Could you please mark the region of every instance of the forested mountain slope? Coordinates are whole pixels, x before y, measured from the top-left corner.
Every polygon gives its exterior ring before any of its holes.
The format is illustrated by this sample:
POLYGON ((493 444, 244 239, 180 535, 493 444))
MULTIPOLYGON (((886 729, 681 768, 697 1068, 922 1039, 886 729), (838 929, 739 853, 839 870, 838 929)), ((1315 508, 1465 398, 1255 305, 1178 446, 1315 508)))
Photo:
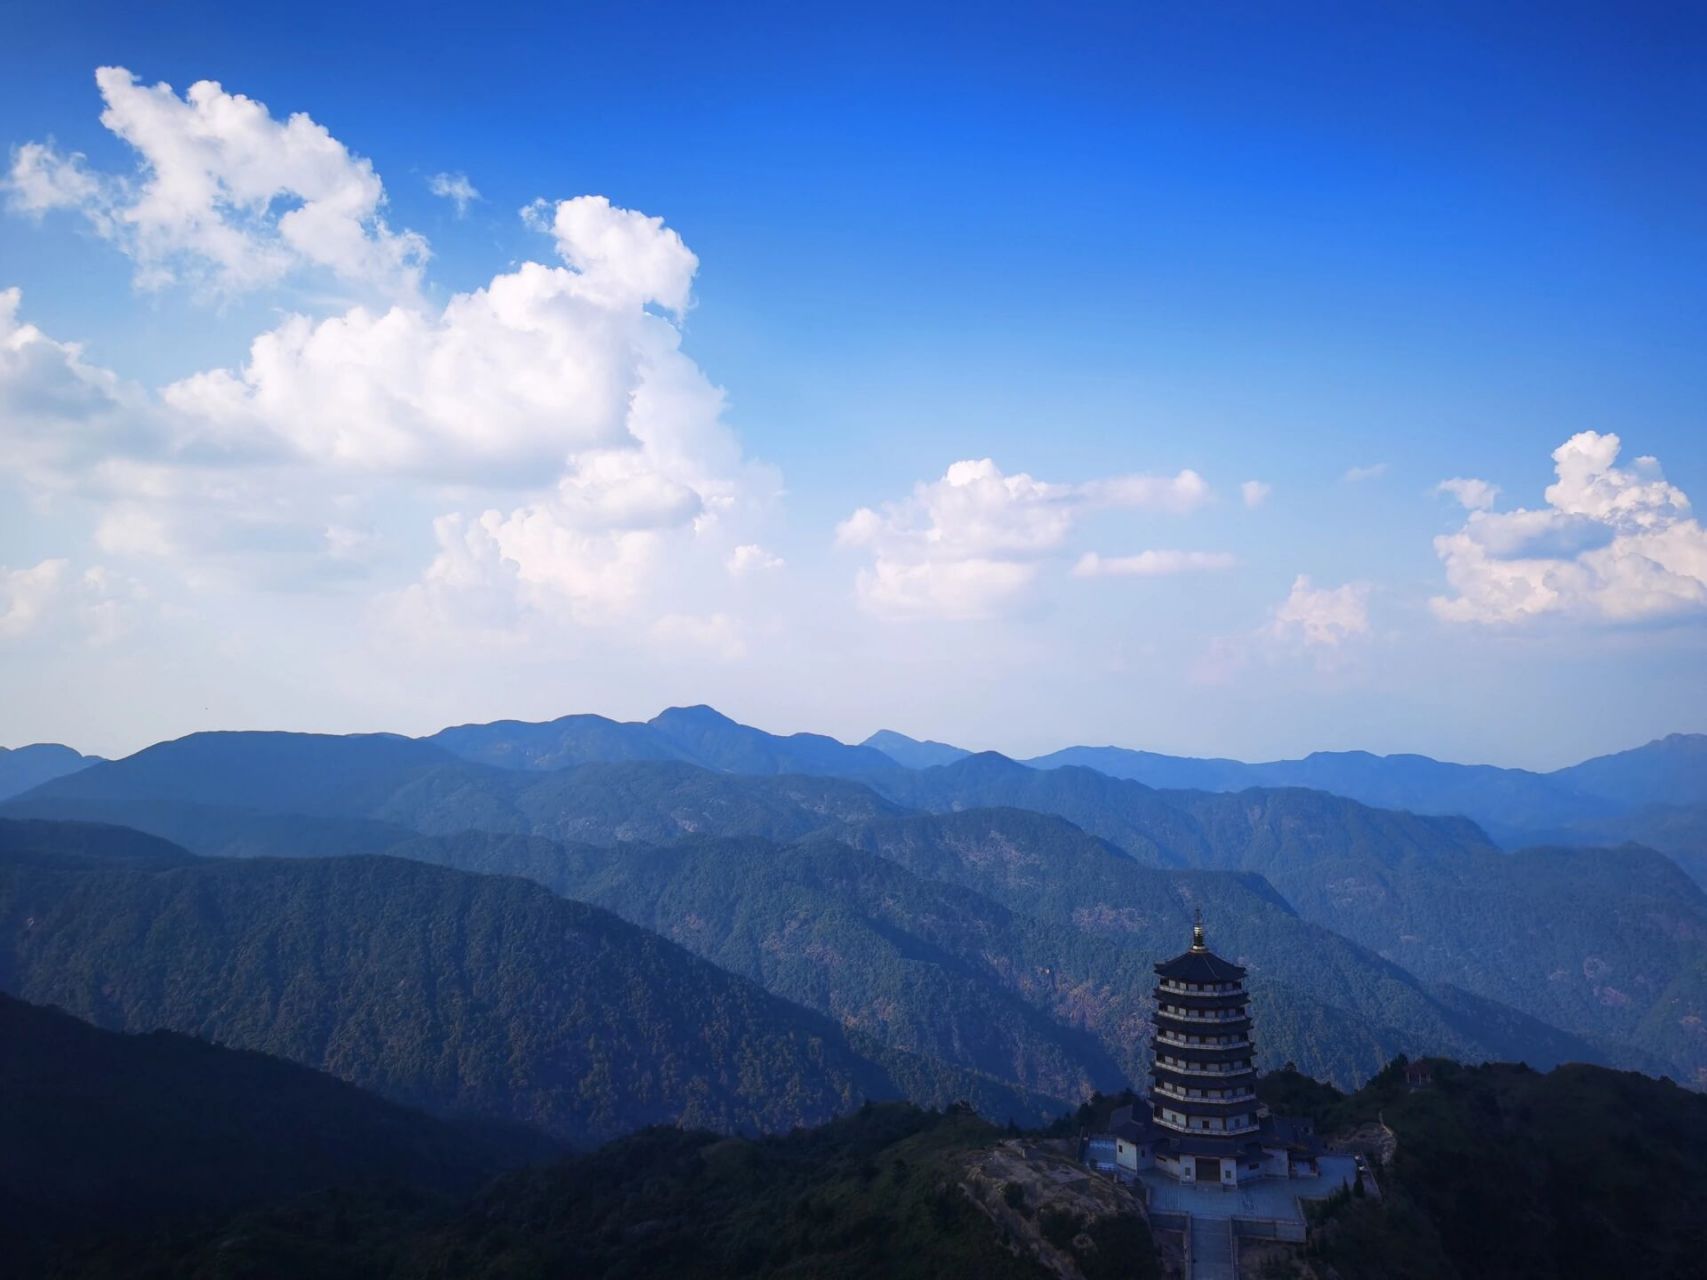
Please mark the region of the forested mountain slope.
MULTIPOLYGON (((1429 981, 1447 982, 1594 1041, 1623 1065, 1652 1066, 1707 1085, 1707 989, 1696 978, 1707 958, 1707 896, 1671 861, 1641 848, 1562 850, 1509 855, 1489 845, 1472 823, 1377 810, 1324 793, 1293 790, 1230 793, 1160 791, 1074 767, 1038 773, 998 757, 975 757, 944 768, 881 776, 875 783, 895 800, 949 812, 1007 793, 1019 804, 1057 814, 1124 847, 1139 844, 1148 862, 1260 872, 1303 917, 1362 944, 1429 981)), ((1028 840, 992 834, 993 848, 1025 850, 1028 840)), ((1027 892, 1055 894, 1060 886, 1039 879, 1027 892)))
POLYGON ((405 1187, 466 1195, 505 1169, 556 1159, 560 1150, 537 1132, 490 1125, 452 1124, 384 1100, 325 1074, 262 1054, 232 1050, 169 1032, 125 1035, 99 1029, 58 1010, 0 997, 0 1247, 24 1252, 57 1237, 147 1227, 330 1187, 405 1187))
MULTIPOLYGON (((1329 1131, 1360 1123, 1384 1125, 1397 1146, 1380 1201, 1356 1198, 1332 1206, 1315 1234, 1314 1254, 1344 1280, 1595 1280, 1620 1274, 1684 1280, 1701 1275, 1707 1252, 1707 1098, 1666 1081, 1575 1064, 1544 1074, 1507 1064, 1467 1068, 1440 1060, 1428 1064, 1433 1080, 1425 1089, 1407 1088, 1399 1066, 1384 1072, 1352 1098, 1319 1106, 1319 1126, 1329 1131)), ((1275 1270, 1276 1280, 1305 1274, 1301 1260, 1275 1270)))
MULTIPOLYGON (((1060 1280, 1060 1274, 1018 1255, 1006 1233, 961 1189, 968 1166, 1000 1141, 1002 1132, 961 1111, 935 1115, 900 1105, 875 1106, 815 1130, 756 1140, 719 1138, 708 1133, 650 1130, 558 1165, 510 1175, 459 1207, 365 1197, 323 1196, 249 1213, 198 1231, 111 1242, 86 1265, 88 1275, 273 1277, 311 1275, 320 1280, 401 1280, 423 1276, 723 1280, 882 1276, 910 1280, 1060 1280)), ((1068 1237, 1065 1256, 1087 1262, 1066 1273, 1066 1280, 1152 1280, 1159 1275, 1148 1233, 1135 1212, 1055 1223, 1068 1237), (1075 1250, 1070 1237, 1086 1233, 1086 1243, 1075 1250)))
MULTIPOLYGON (((211 860, 152 866, 127 859, 112 867, 0 853, 0 988, 31 1001, 52 1003, 114 1030, 170 1029, 320 1068, 393 1099, 444 1114, 468 1113, 531 1123, 572 1142, 596 1141, 651 1123, 679 1123, 726 1130, 769 1130, 822 1120, 870 1098, 901 1095, 895 1076, 853 1048, 840 1028, 599 909, 563 899, 525 880, 471 874, 394 858, 211 860)), ((968 1094, 966 1079, 917 1061, 901 1064, 909 1093, 937 1103, 968 1094)), ((991 1089, 981 1105, 1029 1116, 1026 1100, 991 1089)))
POLYGON ((1060 876, 1092 881, 1092 892, 1144 904, 1146 922, 1122 937, 1061 915, 1032 914, 1024 893, 1008 895, 1006 905, 965 886, 913 873, 898 863, 823 838, 792 848, 758 840, 698 840, 665 847, 566 847, 535 839, 470 835, 403 845, 401 854, 482 870, 523 874, 568 895, 598 903, 773 991, 882 1041, 1057 1097, 1081 1098, 1092 1088, 1116 1090, 1145 1074, 1154 960, 1185 945, 1194 901, 1212 900, 1217 920, 1241 920, 1238 937, 1257 940, 1259 1049, 1264 1061, 1305 1063, 1331 1080, 1358 1080, 1408 1045, 1451 1044, 1468 1057, 1516 1055, 1543 1062, 1596 1054, 1591 1047, 1504 1011, 1498 1018, 1456 1007, 1389 965, 1296 918, 1257 881, 1250 887, 1226 877, 1150 872, 1091 842, 1095 857, 1108 862, 1106 880, 1060 861, 1060 876), (1316 965, 1284 959, 1312 948, 1326 952, 1316 965))
MULTIPOLYGON (((1238 888, 1209 876, 1191 892, 1220 917, 1216 928, 1301 998, 1278 1003, 1277 1018, 1298 1017, 1299 1033, 1284 1042, 1357 1045, 1342 1055, 1302 1054, 1326 1075, 1347 1079, 1399 1046, 1532 1057, 1593 1056, 1692 1075, 1698 1063, 1679 1027, 1646 1022, 1645 988, 1629 991, 1637 1016, 1557 995, 1553 964, 1542 973, 1476 961, 1478 943, 1432 905, 1469 891, 1483 862, 1501 888, 1492 909, 1522 913, 1533 895, 1500 879, 1508 861, 1463 820, 1416 818, 1313 792, 1162 792, 1081 769, 1036 771, 995 756, 973 757, 944 768, 871 775, 895 800, 846 779, 718 774, 674 761, 595 764, 538 773, 471 765, 424 744, 389 738, 340 739, 264 734, 183 739, 49 784, 6 805, 6 811, 99 816, 178 836, 203 853, 369 852, 395 847, 418 833, 453 835, 468 830, 543 836, 565 843, 661 842, 707 834, 753 835, 782 842, 891 824, 888 844, 868 851, 894 861, 955 845, 953 858, 905 864, 921 880, 950 880, 1030 917, 1053 901, 1052 925, 1107 935, 1165 955, 1178 936, 1127 928, 1123 920, 1182 917, 1178 885, 1145 878, 1121 849, 1135 847, 1153 864, 1262 870, 1282 893, 1253 880, 1238 888), (1254 922, 1252 907, 1264 894, 1403 963, 1405 955, 1468 951, 1458 970, 1425 965, 1428 978, 1456 982, 1482 999, 1432 992, 1350 953, 1325 931, 1306 941, 1254 922), (1099 841, 1055 817, 1011 811, 967 842, 953 811, 999 796, 1065 813, 1120 844, 1099 841), (900 838, 912 820, 898 799, 942 808, 919 845, 900 838), (1569 1018, 1562 1029, 1600 1043, 1598 1051, 1524 1022, 1543 1008, 1569 1018), (1330 1029, 1312 1007, 1348 1014, 1360 1027, 1330 1029), (986 878, 1026 869, 1022 890, 986 878), (252 806, 241 810, 217 803, 227 791, 252 806), (314 813, 293 816, 291 803, 313 803, 314 813)), ((1571 938, 1602 958, 1618 948, 1600 933, 1624 929, 1617 885, 1597 884, 1571 938)), ((1569 862, 1560 862, 1558 893, 1568 898, 1579 885, 1569 862)), ((747 963, 736 971, 758 978, 762 967, 747 963)))

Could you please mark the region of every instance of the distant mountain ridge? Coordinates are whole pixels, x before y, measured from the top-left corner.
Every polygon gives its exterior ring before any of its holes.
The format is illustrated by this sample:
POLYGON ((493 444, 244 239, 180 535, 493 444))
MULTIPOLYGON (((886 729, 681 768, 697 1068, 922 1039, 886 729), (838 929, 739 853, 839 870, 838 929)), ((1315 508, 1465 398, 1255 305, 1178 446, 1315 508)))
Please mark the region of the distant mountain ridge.
POLYGON ((0 747, 0 802, 50 780, 70 774, 99 762, 101 757, 85 756, 69 747, 54 743, 40 743, 12 749, 0 747))
POLYGON ((647 722, 621 722, 595 715, 572 715, 541 723, 510 721, 452 727, 423 739, 464 759, 511 769, 550 770, 579 764, 630 761, 681 761, 715 771, 748 774, 856 775, 894 767, 892 758, 868 746, 851 746, 821 734, 775 735, 737 722, 708 706, 670 707, 647 722))
MULTIPOLYGON (((1463 858, 1504 860, 1470 822, 1375 810, 1322 792, 1288 790, 1226 795, 1160 791, 1083 768, 1037 771, 990 752, 922 772, 896 768, 864 779, 734 775, 669 761, 589 764, 556 771, 506 770, 457 760, 427 743, 222 734, 170 744, 61 780, 3 807, 12 815, 118 821, 178 837, 200 853, 298 852, 284 802, 303 793, 293 778, 280 782, 274 803, 265 794, 280 769, 320 779, 304 829, 316 852, 334 852, 339 824, 348 824, 351 852, 374 851, 367 842, 386 832, 399 837, 381 849, 428 857, 404 842, 419 834, 455 839, 470 831, 608 848, 724 835, 786 844, 823 837, 847 841, 933 880, 950 880, 1027 915, 1038 915, 1066 878, 1047 875, 1049 864, 1082 846, 1096 869, 1080 897, 1050 919, 1062 939, 1101 934, 1158 955, 1175 946, 1189 916, 1167 878, 1119 877, 1147 866, 1197 876, 1198 902, 1225 900, 1236 916, 1220 926, 1229 937, 1241 932, 1264 898, 1289 915, 1294 907, 1252 871, 1280 880, 1329 929, 1343 928, 1321 886, 1352 880, 1391 884, 1406 894, 1395 910, 1348 916, 1364 946, 1386 951, 1394 912, 1425 911, 1412 889, 1437 883, 1407 867, 1457 866, 1463 858), (911 840, 864 846, 864 831, 950 829, 953 856, 914 863, 911 840), (1007 864, 1032 866, 1037 877, 1022 891, 982 877, 1007 864), (251 809, 221 809, 217 803, 228 784, 251 809), (1242 898, 1219 886, 1227 875, 1244 876, 1242 898), (248 759, 257 777, 230 782, 248 759), (1008 805, 1000 822, 975 817, 1008 805), (1127 920, 1151 921, 1137 936, 1127 920)), ((1522 1005, 1528 994, 1461 980, 1477 997, 1424 993, 1409 976, 1382 999, 1353 999, 1348 992, 1376 990, 1393 978, 1373 956, 1351 959, 1345 972, 1297 967, 1306 957, 1340 953, 1332 935, 1281 945, 1272 929, 1253 955, 1292 965, 1299 1027, 1296 1056, 1337 1079, 1350 1079, 1401 1046, 1453 1045, 1453 1052, 1603 1057, 1645 1067, 1659 1061, 1627 1046, 1571 1049, 1521 1025, 1517 1009, 1475 1007, 1475 1000, 1522 1005), (1365 1045, 1349 1058, 1311 1049, 1312 1036, 1322 1045, 1365 1045), (1313 1032, 1302 1028, 1311 1001, 1330 1009, 1313 1032)), ((888 1016, 877 986, 803 987, 807 973, 772 967, 811 932, 785 923, 843 912, 877 976, 892 962, 875 958, 904 933, 892 919, 857 924, 863 905, 820 897, 825 881, 776 889, 815 902, 755 933, 748 954, 713 950, 677 928, 682 919, 710 915, 702 902, 681 901, 673 914, 656 915, 637 897, 605 898, 597 881, 567 876, 567 855, 545 848, 544 863, 455 862, 470 869, 528 875, 567 895, 602 901, 772 989, 899 1046, 934 1054, 928 1018, 906 1031, 917 1011, 903 999, 888 1016)), ((764 883, 775 871, 743 845, 723 868, 706 862, 701 880, 712 890, 764 883)), ((1045 1051, 1009 987, 982 979, 986 1000, 1009 1002, 991 1024, 1014 1029, 1006 1043, 1045 1051)), ((1032 1090, 1072 1088, 1071 1070, 1039 1060, 1005 1077, 1032 1090)), ((980 1058, 969 1032, 960 1066, 997 1073, 1007 1048, 980 1058)), ((1103 1083, 1094 1055, 1071 1049, 1085 1083, 1103 1083)), ((1591 1017, 1563 1029, 1591 1040, 1605 1020, 1591 1017)), ((1087 993, 1086 1010, 1115 1008, 1120 1001, 1087 993)), ((945 980, 967 971, 964 957, 935 972, 945 980)), ((949 914, 921 904, 910 909, 918 921, 949 914)), ((1435 939, 1424 914, 1408 931, 1435 939)), ((1687 1051, 1675 1070, 1696 1069, 1687 1051)), ((655 882, 634 880, 639 895, 655 882)))

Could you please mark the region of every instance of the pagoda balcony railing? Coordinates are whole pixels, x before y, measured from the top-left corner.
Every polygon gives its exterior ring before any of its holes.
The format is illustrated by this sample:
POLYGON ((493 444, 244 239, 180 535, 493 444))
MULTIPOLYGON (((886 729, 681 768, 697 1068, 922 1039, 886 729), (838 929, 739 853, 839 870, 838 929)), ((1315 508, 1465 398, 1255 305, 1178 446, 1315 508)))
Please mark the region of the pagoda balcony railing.
POLYGON ((1157 1017, 1172 1017, 1181 1022, 1243 1022, 1250 1018, 1243 1005, 1239 1005, 1233 1009, 1181 1009, 1180 1005, 1157 1005, 1156 1013, 1157 1017))
POLYGON ((1158 1080, 1153 1083, 1152 1091, 1156 1096, 1191 1103, 1205 1103, 1215 1105, 1239 1105, 1255 1102, 1255 1093, 1247 1089, 1234 1093, 1225 1093, 1222 1097, 1207 1096, 1203 1089, 1191 1090, 1183 1089, 1158 1080))
POLYGON ((1259 1123, 1254 1122, 1238 1127, 1226 1127, 1220 1128, 1189 1126, 1164 1118, 1159 1114, 1154 1118, 1157 1124, 1174 1132, 1202 1137, 1234 1137, 1259 1132, 1261 1127, 1259 1123))
POLYGON ((1200 1035, 1195 1043, 1186 1035, 1161 1030, 1157 1030, 1154 1036, 1154 1043, 1189 1049, 1203 1049, 1219 1051, 1247 1048, 1252 1044, 1248 1035, 1226 1040, 1219 1043, 1206 1043, 1200 1035))
POLYGON ((1215 997, 1242 994, 1244 990, 1243 985, 1239 983, 1207 984, 1203 983, 1190 984, 1176 980, 1163 978, 1158 981, 1158 991, 1195 997, 1215 997))
POLYGON ((1181 1000, 1213 1007, 1218 1007, 1229 1002, 1245 1002, 1249 997, 1249 992, 1241 987, 1219 992, 1205 991, 1190 991, 1164 985, 1156 986, 1152 991, 1152 996, 1159 1002, 1171 1000, 1181 1000))
POLYGON ((1219 1078, 1255 1073, 1254 1060, 1248 1059, 1226 1063, 1188 1063, 1158 1055, 1153 1066, 1156 1070, 1177 1074, 1204 1077, 1219 1078))

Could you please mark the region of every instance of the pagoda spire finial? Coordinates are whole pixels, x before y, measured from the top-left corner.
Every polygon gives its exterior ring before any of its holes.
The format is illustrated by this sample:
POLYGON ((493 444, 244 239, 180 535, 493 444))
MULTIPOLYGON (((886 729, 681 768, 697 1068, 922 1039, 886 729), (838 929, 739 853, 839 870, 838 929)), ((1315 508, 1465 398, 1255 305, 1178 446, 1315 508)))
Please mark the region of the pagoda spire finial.
POLYGON ((1200 952, 1207 950, 1201 908, 1197 908, 1194 915, 1192 951, 1200 952))

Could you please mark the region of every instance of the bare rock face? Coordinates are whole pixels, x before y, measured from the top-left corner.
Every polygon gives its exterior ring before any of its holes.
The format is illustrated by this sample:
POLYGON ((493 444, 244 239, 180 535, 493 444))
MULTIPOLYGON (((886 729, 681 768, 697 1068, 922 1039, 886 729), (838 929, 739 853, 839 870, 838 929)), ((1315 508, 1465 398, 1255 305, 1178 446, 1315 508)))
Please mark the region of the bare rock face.
POLYGON ((1085 1280, 1087 1274, 1109 1274, 1114 1260, 1102 1255, 1123 1247, 1132 1234, 1149 1237, 1147 1217, 1139 1200, 1119 1184, 1090 1172, 1073 1157, 1073 1144, 1069 1141, 1012 1139, 973 1153, 965 1169, 962 1189, 992 1221, 1015 1255, 1032 1259, 1063 1280, 1085 1280))

